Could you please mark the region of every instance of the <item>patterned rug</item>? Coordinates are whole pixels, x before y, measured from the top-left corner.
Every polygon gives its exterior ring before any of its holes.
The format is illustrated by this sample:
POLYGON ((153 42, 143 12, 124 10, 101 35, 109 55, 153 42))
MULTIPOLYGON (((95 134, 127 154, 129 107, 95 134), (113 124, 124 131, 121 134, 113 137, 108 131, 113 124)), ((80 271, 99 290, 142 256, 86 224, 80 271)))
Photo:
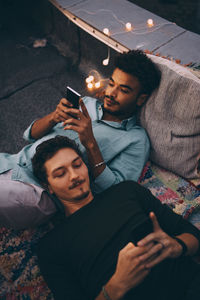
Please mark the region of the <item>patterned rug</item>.
POLYGON ((47 300, 54 299, 44 280, 40 273, 37 263, 37 258, 35 254, 35 248, 39 239, 52 228, 50 223, 36 229, 20 231, 9 230, 4 228, 0 228, 0 299, 11 300, 34 300, 38 299, 44 300, 49 299, 47 300))
POLYGON ((188 219, 192 213, 200 211, 200 189, 194 184, 199 184, 198 180, 190 182, 175 174, 157 166, 149 161, 144 168, 140 178, 139 183, 151 190, 152 194, 158 198, 161 202, 166 204, 170 206, 176 213, 181 214, 184 218, 188 219))
MULTIPOLYGON (((48 223, 35 229, 20 231, 16 231, 4 228, 0 228, 0 299, 11 300, 53 300, 53 296, 44 281, 37 264, 37 258, 35 254, 35 250, 39 239, 47 233, 52 228, 52 224, 48 223)), ((194 183, 189 182, 179 177, 148 162, 144 169, 139 181, 143 185, 151 190, 154 195, 159 198, 161 202, 168 204, 173 210, 187 218, 192 215, 196 215, 200 207, 200 190, 195 187, 194 183)), ((195 219, 196 224, 200 224, 199 217, 195 219)))

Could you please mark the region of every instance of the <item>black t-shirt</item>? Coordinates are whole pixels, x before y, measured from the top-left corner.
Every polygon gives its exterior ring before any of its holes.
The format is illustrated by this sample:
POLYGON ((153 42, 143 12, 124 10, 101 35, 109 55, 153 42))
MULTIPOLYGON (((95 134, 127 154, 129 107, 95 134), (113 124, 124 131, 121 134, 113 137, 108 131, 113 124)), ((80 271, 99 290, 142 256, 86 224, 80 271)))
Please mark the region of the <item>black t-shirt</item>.
MULTIPOLYGON (((54 294, 55 299, 76 300, 85 300, 94 299, 100 292, 102 287, 111 277, 115 270, 119 251, 129 242, 134 240, 133 233, 135 228, 146 219, 150 211, 154 211, 157 217, 159 223, 163 230, 172 236, 185 232, 193 234, 200 240, 200 231, 166 206, 161 204, 148 190, 136 183, 131 181, 127 181, 114 186, 103 192, 95 197, 92 202, 83 207, 67 218, 58 226, 44 237, 40 242, 38 249, 38 254, 41 271, 48 285, 54 294)), ((177 267, 177 260, 167 260, 156 267, 138 288, 134 289, 127 294, 125 299, 145 299, 147 289, 153 290, 157 284, 164 287, 169 284, 165 281, 171 280, 170 271, 177 267), (158 282, 158 277, 163 277, 159 279, 162 282, 158 282)), ((185 268, 190 268, 190 263, 186 262, 185 268)), ((183 260, 181 260, 182 270, 182 274, 184 269, 183 264, 183 260)), ((188 260, 185 257, 184 262, 188 260)))

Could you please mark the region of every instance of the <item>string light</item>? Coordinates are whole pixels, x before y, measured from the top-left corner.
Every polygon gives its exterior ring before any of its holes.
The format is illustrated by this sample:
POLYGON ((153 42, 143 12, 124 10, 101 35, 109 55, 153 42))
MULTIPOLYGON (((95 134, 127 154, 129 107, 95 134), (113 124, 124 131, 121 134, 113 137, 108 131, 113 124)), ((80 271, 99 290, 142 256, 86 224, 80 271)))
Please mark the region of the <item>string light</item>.
POLYGON ((131 31, 132 29, 132 24, 129 22, 127 22, 125 26, 127 31, 131 31))
POLYGON ((88 89, 92 89, 93 88, 93 84, 91 82, 87 84, 88 89))
POLYGON ((109 63, 109 59, 107 58, 108 59, 104 59, 102 63, 104 66, 108 65, 109 63))
POLYGON ((87 78, 86 79, 86 83, 89 83, 93 81, 94 80, 94 76, 92 75, 91 75, 87 78))
POLYGON ((105 67, 106 66, 109 64, 110 56, 110 49, 108 46, 108 54, 107 58, 102 61, 102 63, 105 67))
POLYGON ((147 26, 149 27, 153 27, 154 25, 154 23, 152 19, 148 19, 147 22, 147 26))
POLYGON ((95 87, 98 88, 101 86, 101 82, 99 81, 95 83, 95 87))
POLYGON ((166 22, 159 24, 155 25, 153 19, 147 19, 143 25, 134 26, 129 22, 124 22, 124 21, 119 19, 111 10, 107 9, 98 9, 98 10, 94 12, 85 10, 86 9, 78 9, 73 13, 83 12, 89 15, 96 15, 102 13, 107 13, 111 14, 114 19, 116 19, 117 22, 122 24, 124 29, 118 32, 112 32, 112 35, 110 29, 108 28, 104 28, 103 31, 104 34, 111 37, 125 32, 128 31, 132 34, 137 35, 142 35, 147 34, 149 33, 149 29, 151 28, 151 32, 157 31, 158 30, 164 26, 174 24, 173 22, 166 22), (148 29, 145 28, 148 27, 148 29))
POLYGON ((98 71, 94 70, 91 70, 89 75, 86 79, 87 87, 90 91, 91 90, 94 88, 98 89, 99 87, 100 89, 101 83, 101 77, 98 71))
POLYGON ((99 89, 103 87, 104 85, 108 83, 109 78, 103 78, 97 70, 93 69, 91 70, 90 70, 89 74, 85 81, 86 81, 87 85, 87 87, 91 92, 94 89, 99 89))
MULTIPOLYGON (((74 11, 74 13, 77 13, 81 11, 84 12, 89 15, 96 15, 100 13, 101 12, 107 12, 112 15, 112 17, 116 19, 117 21, 123 25, 123 30, 116 32, 111 31, 106 27, 103 29, 103 33, 108 36, 112 38, 114 35, 118 35, 119 34, 124 33, 127 31, 134 35, 142 35, 150 33, 148 32, 153 32, 161 28, 166 25, 170 25, 175 23, 169 22, 167 22, 155 25, 153 19, 148 19, 142 26, 142 24, 138 26, 137 27, 132 25, 133 24, 129 22, 125 22, 121 20, 110 10, 104 9, 100 9, 94 12, 88 11, 84 9, 79 9, 74 11), (151 28, 151 30, 147 29, 147 27, 151 28)), ((91 75, 84 80, 86 81, 88 89, 92 90, 94 88, 100 88, 103 81, 107 81, 107 79, 97 79, 96 76, 91 75)), ((108 48, 108 57, 103 60, 102 63, 105 67, 109 64, 110 56, 110 48, 108 48)), ((95 75, 99 73, 95 70, 90 71, 96 73, 95 75)), ((142 47, 143 45, 139 46, 142 47)))
POLYGON ((103 31, 104 34, 109 36, 110 34, 110 32, 108 28, 104 28, 103 31))

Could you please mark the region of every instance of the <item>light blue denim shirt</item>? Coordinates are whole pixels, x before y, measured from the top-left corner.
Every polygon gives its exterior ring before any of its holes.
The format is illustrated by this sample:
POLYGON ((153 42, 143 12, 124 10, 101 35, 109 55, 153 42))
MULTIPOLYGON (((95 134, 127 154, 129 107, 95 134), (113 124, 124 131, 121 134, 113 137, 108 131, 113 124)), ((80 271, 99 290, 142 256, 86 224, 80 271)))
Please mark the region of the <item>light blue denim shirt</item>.
MULTIPOLYGON (((148 158, 150 145, 145 130, 136 124, 136 115, 120 123, 111 121, 106 121, 102 120, 103 113, 102 104, 99 100, 89 97, 84 97, 83 99, 92 121, 93 132, 96 139, 105 162, 106 162, 106 167, 104 170, 91 184, 94 193, 100 192, 115 184, 125 180, 132 180, 137 181, 148 158)), ((63 129, 62 123, 58 123, 49 133, 39 140, 33 140, 31 137, 31 131, 32 123, 26 130, 24 133, 24 139, 30 142, 30 144, 24 147, 19 153, 15 154, 0 153, 0 174, 8 170, 12 169, 12 180, 15 180, 38 185, 39 184, 32 174, 31 158, 33 157, 36 148, 38 144, 57 135, 61 135, 66 136, 76 141, 79 145, 87 165, 87 158, 85 149, 80 142, 78 135, 75 131, 63 129)))

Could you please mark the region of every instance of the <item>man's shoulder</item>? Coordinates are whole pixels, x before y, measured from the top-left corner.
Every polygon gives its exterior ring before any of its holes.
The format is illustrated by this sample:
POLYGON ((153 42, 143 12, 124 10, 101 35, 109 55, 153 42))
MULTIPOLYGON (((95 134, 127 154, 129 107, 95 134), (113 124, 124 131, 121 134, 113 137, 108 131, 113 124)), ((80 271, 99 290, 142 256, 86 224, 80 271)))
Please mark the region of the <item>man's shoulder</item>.
POLYGON ((139 190, 142 188, 136 181, 130 180, 125 180, 127 181, 123 181, 110 187, 102 193, 122 193, 124 196, 130 194, 139 190))

